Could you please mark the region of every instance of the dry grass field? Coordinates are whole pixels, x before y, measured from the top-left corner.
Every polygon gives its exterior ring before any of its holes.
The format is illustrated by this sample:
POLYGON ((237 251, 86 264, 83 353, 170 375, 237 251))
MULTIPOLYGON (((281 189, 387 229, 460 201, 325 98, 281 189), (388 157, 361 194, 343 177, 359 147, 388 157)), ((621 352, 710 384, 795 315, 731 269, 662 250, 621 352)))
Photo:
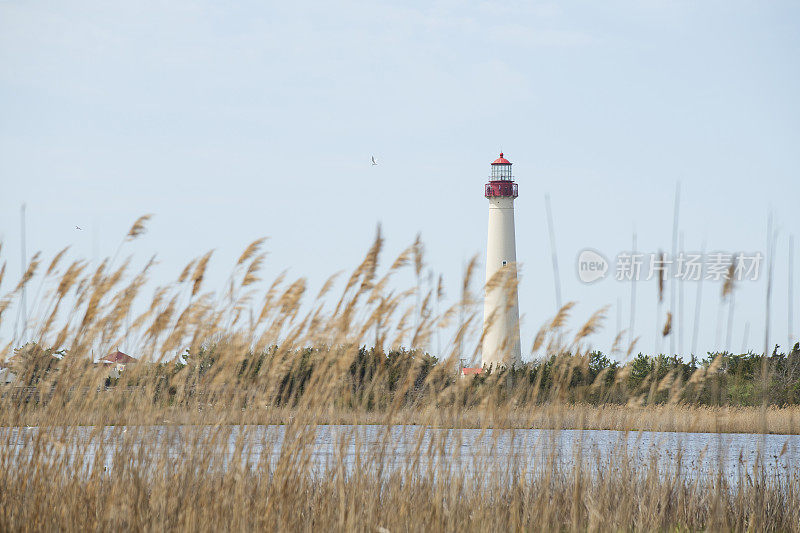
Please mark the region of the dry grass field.
MULTIPOLYGON (((33 279, 43 287, 28 329, 31 342, 21 349, 10 342, 1 355, 17 378, 0 389, 0 525, 3 531, 99 530, 442 531, 575 530, 800 530, 800 468, 770 469, 767 457, 729 477, 717 472, 691 474, 676 464, 634 461, 624 449, 609 452, 610 461, 564 449, 574 460, 560 463, 553 449, 535 461, 523 455, 486 455, 485 462, 464 465, 458 436, 445 431, 398 446, 391 429, 400 423, 440 428, 568 428, 708 432, 797 433, 797 407, 696 407, 681 402, 680 390, 704 382, 714 369, 700 369, 685 383, 674 375, 633 394, 628 405, 589 403, 565 395, 574 374, 588 364, 591 333, 601 326, 602 313, 568 333, 566 307, 538 335, 533 347, 541 354, 557 356, 546 398, 540 394, 543 385, 499 371, 479 380, 456 378, 459 358, 475 354, 469 342, 481 325, 469 268, 457 305, 435 314, 442 283, 424 283, 421 244, 415 243, 381 273, 378 263, 382 242, 380 235, 360 266, 344 282, 342 294, 330 299, 332 281, 308 301, 305 281, 280 278, 263 288, 258 274, 265 258, 258 240, 241 254, 222 293, 205 291, 204 279, 210 253, 190 262, 172 285, 159 288, 146 306, 140 303, 152 263, 131 274, 129 263, 109 260, 91 270, 84 261, 66 262, 66 253, 47 261, 36 255, 24 277, 0 298, 0 321, 33 279), (377 424, 377 440, 361 442, 355 433, 335 441, 322 469, 314 453, 314 438, 319 424, 377 424), (138 363, 128 365, 118 377, 107 365, 92 363, 92 355, 109 353, 124 340, 140 349, 138 363), (435 365, 422 351, 402 351, 401 346, 430 346, 435 333, 455 331, 435 365), (392 275, 409 267, 420 281, 403 293, 390 288, 392 275), (272 432, 250 433, 257 424, 279 424, 272 432), (665 393, 658 404, 645 401, 655 392, 665 393), (387 351, 362 351, 365 344, 386 347, 387 351), (171 428, 181 428, 182 438, 169 440, 171 428)), ((134 225, 127 238, 135 239, 144 231, 145 217, 134 225)))
POLYGON ((624 454, 613 457, 613 464, 594 464, 589 457, 577 467, 563 468, 552 462, 534 476, 525 476, 519 465, 479 475, 464 471, 446 460, 431 468, 419 462, 442 453, 435 442, 433 447, 407 451, 396 470, 381 470, 383 446, 362 449, 356 465, 348 468, 342 456, 334 457, 325 475, 314 474, 307 452, 308 426, 291 427, 274 463, 255 461, 249 464, 238 440, 227 466, 222 466, 219 455, 230 448, 227 429, 217 427, 209 436, 194 438, 178 457, 165 454, 163 446, 137 440, 142 435, 116 433, 114 465, 105 471, 100 462, 89 461, 80 469, 62 453, 69 433, 41 434, 28 448, 32 455, 21 459, 2 454, 0 518, 4 530, 278 530, 406 531, 617 530, 707 529, 796 531, 800 517, 796 472, 776 477, 757 470, 743 473, 734 486, 716 475, 694 481, 677 470, 633 466, 624 454))

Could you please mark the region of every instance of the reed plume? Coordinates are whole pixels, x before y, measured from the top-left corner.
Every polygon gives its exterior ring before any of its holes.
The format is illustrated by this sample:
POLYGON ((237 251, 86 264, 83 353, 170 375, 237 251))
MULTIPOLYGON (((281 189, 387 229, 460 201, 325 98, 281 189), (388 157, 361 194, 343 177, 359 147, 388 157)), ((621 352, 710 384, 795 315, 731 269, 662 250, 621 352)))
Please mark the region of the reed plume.
MULTIPOLYGON (((233 263, 230 291, 214 291, 210 279, 212 251, 185 265, 174 283, 151 288, 155 259, 138 268, 106 259, 94 268, 62 249, 42 272, 34 267, 24 283, 41 276, 47 290, 33 342, 20 346, 2 345, 20 382, 0 386, 0 523, 2 530, 102 529, 175 530, 511 530, 798 529, 800 514, 791 501, 800 488, 790 446, 779 451, 787 472, 773 477, 761 462, 734 484, 719 471, 687 470, 672 458, 638 463, 627 447, 629 431, 750 431, 763 425, 773 432, 796 433, 797 407, 751 407, 699 402, 698 398, 721 398, 718 388, 728 378, 728 357, 721 355, 695 366, 667 366, 671 358, 633 357, 638 337, 628 344, 625 361, 609 363, 588 341, 603 325, 608 308, 597 311, 570 336, 565 335, 575 303, 566 303, 530 340, 535 359, 513 368, 492 368, 474 376, 460 377, 458 359, 477 361, 484 324, 480 299, 473 290, 477 259, 468 262, 456 301, 446 304, 443 277, 427 276, 420 237, 386 268, 379 262, 384 239, 379 228, 366 256, 340 285, 331 276, 311 301, 306 278, 262 280, 263 240, 254 241, 233 263), (603 461, 577 444, 572 450, 557 447, 565 429, 617 429, 625 436, 603 461), (124 366, 95 362, 121 346, 140 360, 124 366), (442 353, 431 353, 432 334, 447 338, 442 353), (407 267, 417 282, 404 287, 397 272, 407 267), (484 439, 477 456, 469 458, 471 435, 484 439), (525 440, 532 428, 553 430, 535 442, 525 440), (325 441, 325 462, 319 462, 319 440, 325 441)), ((517 291, 517 280, 501 275, 485 286, 505 291, 517 291)), ((12 292, 0 299, 0 320, 19 295, 12 292)), ((619 331, 612 351, 625 350, 619 331)))
POLYGON ((152 218, 153 214, 148 214, 140 217, 134 222, 126 236, 126 240, 135 240, 146 232, 146 223, 152 218))

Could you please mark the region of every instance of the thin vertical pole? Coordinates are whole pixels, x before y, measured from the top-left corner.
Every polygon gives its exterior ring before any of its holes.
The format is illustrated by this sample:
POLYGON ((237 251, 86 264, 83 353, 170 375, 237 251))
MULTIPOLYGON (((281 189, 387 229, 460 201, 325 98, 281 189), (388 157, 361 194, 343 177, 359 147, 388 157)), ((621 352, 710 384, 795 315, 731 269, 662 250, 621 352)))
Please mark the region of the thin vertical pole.
POLYGON ((549 194, 548 192, 545 197, 546 210, 550 242, 554 281, 555 295, 557 307, 558 311, 562 308, 561 289, 560 278, 557 257, 555 237, 553 220, 549 194))
POLYGON ((92 224, 92 260, 94 265, 97 266, 99 263, 99 257, 98 259, 99 251, 99 234, 98 229, 97 218, 96 216, 92 224))
POLYGON ((789 242, 788 289, 788 322, 788 343, 787 350, 792 350, 794 341, 793 330, 793 308, 794 292, 793 281, 794 259, 794 235, 790 235, 789 242))
MULTIPOLYGON (((701 312, 702 298, 702 290, 704 275, 701 269, 700 278, 698 282, 695 303, 695 314, 693 327, 692 346, 691 352, 694 357, 697 353, 697 345, 701 312)), ((704 239, 701 252, 702 259, 701 266, 705 259, 706 243, 704 239)))
POLYGON ((749 339, 750 323, 748 320, 745 324, 741 353, 744 354, 750 352, 747 348, 747 344, 749 339))
POLYGON ((773 240, 773 221, 772 212, 770 212, 768 218, 767 245, 766 256, 767 254, 767 283, 765 303, 765 325, 764 348, 763 354, 766 358, 769 355, 770 333, 771 294, 772 290, 773 263, 773 250, 772 246, 773 240))
MULTIPOLYGON (((21 268, 22 275, 23 277, 27 269, 26 238, 26 205, 24 202, 21 207, 21 268)), ((22 319, 20 339, 23 343, 27 332, 27 315, 26 284, 22 286, 21 299, 21 321, 22 319)))
MULTIPOLYGON (((459 304, 459 313, 458 328, 456 329, 457 339, 457 351, 459 359, 463 357, 462 335, 458 333, 464 325, 464 308, 467 288, 463 286, 459 304)), ((462 255, 462 280, 466 280, 467 269, 466 266, 466 260, 462 255)), ((487 328, 486 327, 485 321, 481 329, 487 328)), ((484 315, 484 321, 487 319, 484 315)))
POLYGON ((677 254, 678 240, 679 211, 680 203, 680 180, 676 184, 674 204, 674 216, 673 221, 672 244, 671 268, 668 270, 671 274, 670 279, 670 311, 672 315, 673 325, 672 331, 670 334, 670 356, 675 355, 676 339, 675 329, 676 321, 676 301, 675 278, 673 270, 674 262, 677 254))
POLYGON ((436 327, 437 349, 437 357, 442 358, 441 349, 441 318, 439 312, 440 305, 441 291, 442 278, 440 274, 437 280, 436 297, 436 314, 437 318, 436 327))
POLYGON ((724 301, 720 300, 718 304, 715 335, 714 348, 714 352, 721 352, 720 345, 722 341, 722 326, 724 311, 724 301))
MULTIPOLYGON (((678 309, 676 325, 677 327, 678 343, 678 351, 682 357, 684 354, 684 332, 683 328, 684 320, 684 290, 683 277, 679 271, 678 274, 679 276, 677 280, 678 286, 678 309)), ((683 254, 685 253, 684 244, 684 232, 680 232, 679 241, 679 253, 683 254)))
POLYGON ((665 259, 666 253, 659 250, 659 256, 658 260, 661 261, 661 270, 658 271, 657 286, 657 305, 655 319, 655 345, 654 347, 655 355, 660 355, 662 344, 662 331, 661 314, 663 307, 663 294, 662 289, 664 282, 665 273, 663 269, 665 268, 665 259))
POLYGON ((725 349, 726 351, 731 352, 733 350, 731 342, 731 337, 732 333, 734 316, 735 300, 735 293, 732 291, 729 295, 729 305, 727 325, 727 331, 725 349))
POLYGON ((636 285, 638 278, 638 272, 636 269, 634 260, 637 252, 637 235, 635 230, 632 235, 632 263, 634 269, 632 274, 631 285, 630 317, 629 326, 629 346, 633 345, 634 337, 634 333, 635 317, 636 313, 635 309, 636 299, 636 285))

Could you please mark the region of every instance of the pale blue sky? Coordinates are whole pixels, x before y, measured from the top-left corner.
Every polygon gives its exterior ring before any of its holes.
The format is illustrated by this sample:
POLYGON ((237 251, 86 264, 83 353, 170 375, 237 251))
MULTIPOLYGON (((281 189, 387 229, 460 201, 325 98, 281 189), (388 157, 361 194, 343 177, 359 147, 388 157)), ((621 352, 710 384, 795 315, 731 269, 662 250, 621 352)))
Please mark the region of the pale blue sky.
MULTIPOLYGON (((68 243, 84 256, 99 255, 111 254, 137 215, 155 213, 148 235, 129 250, 142 256, 158 252, 157 283, 173 279, 186 261, 210 248, 217 248, 215 280, 219 285, 241 249, 258 236, 270 235, 267 277, 287 267, 317 288, 333 271, 352 268, 364 254, 380 221, 387 239, 387 261, 422 232, 430 266, 445 275, 453 297, 466 259, 485 250, 487 207, 481 188, 500 148, 512 160, 520 189, 517 210, 518 259, 524 266, 520 295, 524 348, 555 306, 543 197, 549 192, 553 204, 564 300, 577 300, 576 323, 603 305, 623 302, 623 325, 628 324, 629 286, 609 278, 590 287, 577 281, 574 258, 587 246, 612 256, 628 248, 635 227, 643 251, 671 248, 674 183, 682 182, 681 228, 688 249, 697 250, 706 238, 709 250, 765 251, 767 213, 772 209, 779 232, 774 299, 774 343, 786 344, 788 235, 800 246, 800 5, 794 2, 318 2, 46 2, 0 1, 0 229, 11 276, 18 275, 18 209, 26 201, 29 215, 29 249, 53 253, 68 243), (368 164, 373 153, 381 165, 368 164)), ((750 347, 763 347, 764 281, 739 286, 733 348, 741 348, 744 323, 751 322, 750 347)), ((639 285, 637 329, 644 351, 654 349, 656 288, 653 282, 639 285)), ((719 284, 706 284, 700 350, 712 349, 716 330, 719 284)), ((693 317, 695 285, 687 284, 685 313, 693 317)), ((597 336, 598 345, 607 347, 614 332, 597 336)), ((611 308, 609 326, 616 328, 616 309, 611 308)))

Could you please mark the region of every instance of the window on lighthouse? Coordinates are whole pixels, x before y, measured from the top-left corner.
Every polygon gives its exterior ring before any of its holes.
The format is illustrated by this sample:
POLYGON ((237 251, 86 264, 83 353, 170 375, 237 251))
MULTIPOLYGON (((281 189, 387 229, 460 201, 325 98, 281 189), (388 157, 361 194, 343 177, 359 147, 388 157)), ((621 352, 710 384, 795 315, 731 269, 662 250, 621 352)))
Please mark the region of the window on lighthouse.
POLYGON ((503 260, 505 261, 502 261, 502 265, 504 268, 507 264, 507 261, 503 260))
POLYGON ((492 166, 492 179, 496 180, 500 180, 504 181, 512 179, 511 170, 511 165, 501 164, 497 164, 492 166))

